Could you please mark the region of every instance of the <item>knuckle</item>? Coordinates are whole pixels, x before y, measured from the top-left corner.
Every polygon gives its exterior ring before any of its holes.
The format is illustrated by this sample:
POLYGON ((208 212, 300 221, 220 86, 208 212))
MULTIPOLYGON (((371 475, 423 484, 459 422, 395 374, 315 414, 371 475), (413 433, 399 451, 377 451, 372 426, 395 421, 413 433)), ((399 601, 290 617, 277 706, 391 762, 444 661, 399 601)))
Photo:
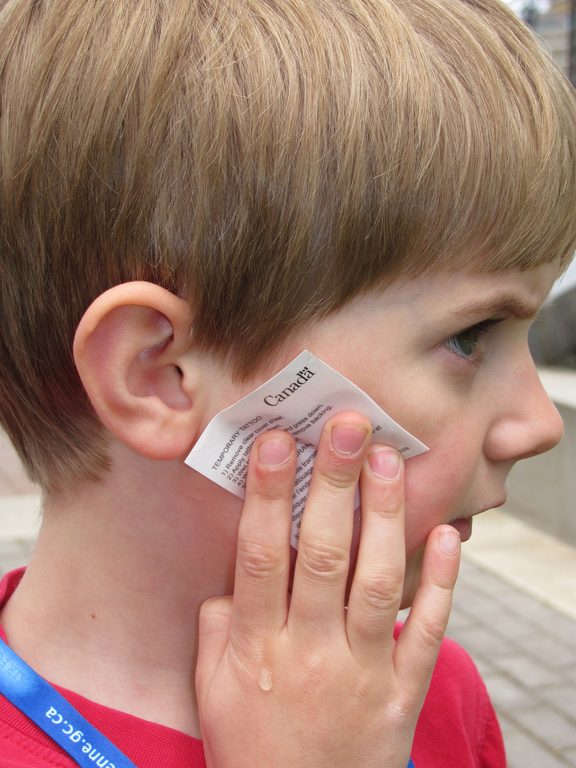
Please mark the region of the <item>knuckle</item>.
POLYGON ((300 654, 298 662, 300 666, 300 677, 301 683, 305 683, 312 686, 312 690, 316 688, 318 681, 325 679, 330 675, 330 660, 324 649, 309 649, 305 652, 300 654))
POLYGON ((403 590, 403 580, 399 575, 391 574, 380 574, 369 579, 362 585, 361 592, 362 598, 366 607, 373 611, 380 613, 389 611, 393 609, 396 610, 401 599, 403 590))
POLYGON ((414 720, 417 713, 417 706, 413 697, 405 694, 392 699, 386 708, 386 719, 388 724, 396 724, 396 728, 403 731, 406 727, 406 724, 414 720))
POLYGON ((440 604, 452 600, 453 593, 456 583, 458 572, 458 562, 453 560, 450 564, 448 568, 444 568, 437 573, 433 575, 432 587, 436 593, 436 601, 440 604), (456 568, 452 567, 455 562, 456 568))
POLYGON ((427 618, 426 620, 421 622, 419 626, 419 633, 423 647, 424 647, 434 650, 439 646, 443 639, 446 629, 445 623, 439 619, 427 618))
POLYGON ((349 558, 349 552, 347 548, 331 544, 318 542, 308 543, 301 540, 299 548, 298 557, 300 564, 308 575, 314 578, 325 580, 327 579, 340 577, 348 572, 349 558))
POLYGON ((277 478, 271 482, 251 493, 251 497, 256 503, 263 504, 277 504, 292 499, 292 488, 291 484, 279 482, 277 478))
POLYGON ((251 489, 251 495, 256 499, 262 502, 281 501, 292 498, 294 480, 292 468, 281 468, 281 470, 267 467, 258 466, 254 471, 255 477, 257 481, 255 488, 251 489))
POLYGON ((376 515, 383 519, 392 519, 397 517, 402 511, 402 502, 399 493, 395 492, 395 489, 387 487, 386 486, 373 503, 373 510, 376 515))
POLYGON ((263 578, 275 573, 281 565, 281 554, 265 543, 239 538, 237 549, 237 556, 238 562, 246 574, 254 578, 263 578))
POLYGON ((345 490, 354 489, 359 477, 359 470, 354 467, 336 466, 332 466, 323 468, 318 478, 323 492, 334 496, 345 490))

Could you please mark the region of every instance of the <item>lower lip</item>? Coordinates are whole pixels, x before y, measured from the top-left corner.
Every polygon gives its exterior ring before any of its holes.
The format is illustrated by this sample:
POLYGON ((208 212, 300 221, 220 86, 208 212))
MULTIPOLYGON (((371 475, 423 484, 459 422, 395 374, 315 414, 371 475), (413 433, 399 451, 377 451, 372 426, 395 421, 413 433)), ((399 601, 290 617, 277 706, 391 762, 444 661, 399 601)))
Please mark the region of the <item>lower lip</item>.
POLYGON ((450 522, 450 525, 456 529, 459 532, 462 542, 468 541, 470 539, 472 532, 472 518, 467 518, 465 519, 457 519, 450 522))

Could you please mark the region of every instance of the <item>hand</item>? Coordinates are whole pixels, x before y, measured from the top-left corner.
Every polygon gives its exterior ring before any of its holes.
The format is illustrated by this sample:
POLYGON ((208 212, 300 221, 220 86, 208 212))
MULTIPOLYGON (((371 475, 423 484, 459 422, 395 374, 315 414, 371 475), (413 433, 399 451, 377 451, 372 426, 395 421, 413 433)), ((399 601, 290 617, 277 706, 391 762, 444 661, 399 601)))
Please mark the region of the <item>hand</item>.
POLYGON ((196 688, 207 765, 215 768, 407 768, 415 728, 447 622, 459 560, 459 536, 449 525, 432 530, 427 542, 420 584, 409 619, 396 642, 392 637, 403 589, 405 562, 403 492, 403 464, 400 458, 396 476, 388 480, 390 460, 400 456, 390 448, 369 444, 370 423, 357 413, 341 413, 327 422, 321 438, 301 529, 292 589, 289 595, 290 566, 289 539, 296 452, 292 438, 279 430, 263 434, 251 453, 246 496, 239 528, 234 597, 210 599, 201 610, 196 688), (353 574, 347 610, 345 604, 350 562, 355 489, 359 479, 362 499, 362 524, 357 565, 353 574), (458 539, 454 554, 445 553, 439 542, 452 534, 458 539))

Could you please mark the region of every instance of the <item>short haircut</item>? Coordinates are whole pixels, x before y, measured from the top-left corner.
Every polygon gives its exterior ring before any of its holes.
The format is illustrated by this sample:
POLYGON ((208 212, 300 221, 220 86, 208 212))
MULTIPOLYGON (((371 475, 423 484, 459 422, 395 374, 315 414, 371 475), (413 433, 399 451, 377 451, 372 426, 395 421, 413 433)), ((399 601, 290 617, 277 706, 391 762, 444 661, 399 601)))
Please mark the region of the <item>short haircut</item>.
POLYGON ((235 375, 245 378, 299 325, 333 312, 363 292, 405 276, 461 267, 487 271, 529 268, 559 258, 567 262, 576 242, 576 110, 573 89, 524 25, 497 0, 65 0, 0 0, 0 418, 32 477, 48 489, 99 475, 106 465, 106 435, 83 391, 71 354, 74 331, 89 303, 107 288, 129 280, 147 280, 178 293, 194 306, 194 342, 228 360, 235 375))

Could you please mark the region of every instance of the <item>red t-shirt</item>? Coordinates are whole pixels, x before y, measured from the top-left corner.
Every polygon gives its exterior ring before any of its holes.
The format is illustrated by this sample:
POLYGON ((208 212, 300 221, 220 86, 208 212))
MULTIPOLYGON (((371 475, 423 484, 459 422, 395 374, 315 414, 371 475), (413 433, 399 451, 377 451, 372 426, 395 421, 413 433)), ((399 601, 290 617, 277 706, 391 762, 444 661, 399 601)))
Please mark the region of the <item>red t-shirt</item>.
MULTIPOLYGON (((429 690, 416 730, 412 753, 415 768, 507 768, 500 728, 484 685, 470 657, 455 642, 444 640, 429 690)), ((74 693, 55 686, 58 691, 88 720, 140 768, 206 768, 201 741, 164 726, 152 723, 92 702, 74 693)), ((0 695, 0 768, 76 768, 76 763, 48 737, 4 698, 0 695)), ((0 583, 0 608, 4 605, 19 583, 23 570, 9 573, 0 583)), ((0 637, 6 638, 0 626, 0 637)))

